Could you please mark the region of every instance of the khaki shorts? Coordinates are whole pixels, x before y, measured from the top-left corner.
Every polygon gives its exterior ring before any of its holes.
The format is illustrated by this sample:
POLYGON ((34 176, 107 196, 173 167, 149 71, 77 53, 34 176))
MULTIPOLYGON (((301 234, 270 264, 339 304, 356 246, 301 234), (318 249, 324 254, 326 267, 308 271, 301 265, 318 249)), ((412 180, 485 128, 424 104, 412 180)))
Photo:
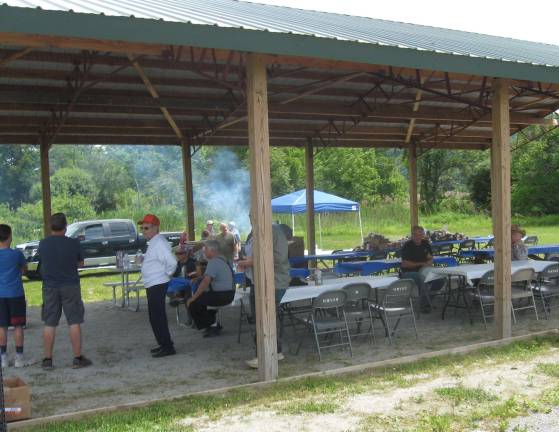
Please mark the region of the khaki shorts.
POLYGON ((77 286, 68 286, 52 288, 51 287, 43 288, 42 320, 46 326, 53 327, 58 326, 62 312, 63 311, 67 321, 68 325, 80 324, 84 322, 84 305, 81 296, 81 290, 79 285, 77 286))

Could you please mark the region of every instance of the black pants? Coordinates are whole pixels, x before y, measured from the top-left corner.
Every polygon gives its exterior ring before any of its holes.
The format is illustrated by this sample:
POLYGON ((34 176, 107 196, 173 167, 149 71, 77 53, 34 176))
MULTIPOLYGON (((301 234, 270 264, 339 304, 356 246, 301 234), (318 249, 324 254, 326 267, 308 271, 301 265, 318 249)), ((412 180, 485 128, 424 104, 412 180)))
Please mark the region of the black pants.
POLYGON ((149 319, 157 344, 167 349, 173 347, 173 343, 169 331, 166 309, 166 294, 168 287, 168 283, 152 286, 147 289, 147 295, 149 319))
POLYGON ((215 311, 208 310, 207 306, 213 306, 215 307, 228 305, 233 301, 235 293, 233 290, 229 291, 211 291, 207 290, 203 294, 190 304, 189 309, 190 314, 195 324, 198 329, 204 329, 210 327, 215 321, 215 311))

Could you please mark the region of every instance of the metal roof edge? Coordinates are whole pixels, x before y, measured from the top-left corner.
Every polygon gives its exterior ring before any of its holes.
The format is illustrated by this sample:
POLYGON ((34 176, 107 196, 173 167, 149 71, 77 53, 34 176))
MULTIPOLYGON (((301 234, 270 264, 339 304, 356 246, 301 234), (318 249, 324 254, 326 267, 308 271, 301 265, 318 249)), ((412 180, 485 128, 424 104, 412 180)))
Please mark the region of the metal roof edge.
POLYGON ((559 67, 515 62, 383 45, 379 45, 312 36, 272 32, 230 27, 223 27, 129 17, 123 17, 15 7, 0 5, 0 33, 15 33, 62 37, 69 37, 151 44, 187 45, 204 48, 229 49, 256 53, 316 58, 331 60, 445 71, 449 72, 559 84, 559 67))

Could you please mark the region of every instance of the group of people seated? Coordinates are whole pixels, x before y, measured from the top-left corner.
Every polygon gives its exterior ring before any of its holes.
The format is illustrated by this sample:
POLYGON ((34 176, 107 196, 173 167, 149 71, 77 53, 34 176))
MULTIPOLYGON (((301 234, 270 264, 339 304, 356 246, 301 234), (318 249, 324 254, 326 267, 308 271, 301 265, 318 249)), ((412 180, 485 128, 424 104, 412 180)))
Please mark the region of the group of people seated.
MULTIPOLYGON (((411 239, 404 244, 401 251, 401 277, 413 279, 416 283, 419 289, 421 311, 428 314, 431 310, 431 305, 429 296, 432 288, 425 283, 424 271, 433 265, 433 250, 422 226, 413 226, 411 234, 411 239)), ((521 228, 520 225, 514 224, 511 227, 511 258, 513 261, 518 260, 524 260, 528 259, 528 249, 522 240, 526 235, 526 231, 521 228)))

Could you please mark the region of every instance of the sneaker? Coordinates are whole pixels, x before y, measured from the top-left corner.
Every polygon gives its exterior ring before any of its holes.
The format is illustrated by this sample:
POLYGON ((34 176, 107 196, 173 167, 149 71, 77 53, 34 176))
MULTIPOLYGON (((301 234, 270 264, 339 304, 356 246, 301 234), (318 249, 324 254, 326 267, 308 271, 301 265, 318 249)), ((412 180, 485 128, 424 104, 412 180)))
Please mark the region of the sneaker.
POLYGON ((1 367, 4 369, 8 367, 9 366, 9 362, 8 357, 6 353, 2 354, 1 355, 1 367))
MULTIPOLYGON (((254 369, 258 369, 258 358, 254 358, 250 360, 248 360, 245 362, 249 367, 254 369)), ((278 361, 284 360, 285 356, 284 357, 283 353, 278 353, 277 357, 278 359, 278 361)))
POLYGON ((73 360, 72 368, 75 369, 83 368, 92 365, 92 361, 82 355, 83 356, 77 357, 76 356, 73 360))
POLYGON ((44 358, 42 361, 42 365, 41 365, 43 370, 54 370, 52 358, 44 358))
POLYGON ((161 349, 157 352, 153 354, 152 355, 153 358, 160 358, 168 356, 175 355, 176 353, 176 351, 173 346, 169 348, 163 348, 161 349))
POLYGON ((17 353, 16 354, 15 360, 14 364, 15 368, 22 368, 27 366, 31 363, 30 362, 26 360, 23 354, 17 353))

